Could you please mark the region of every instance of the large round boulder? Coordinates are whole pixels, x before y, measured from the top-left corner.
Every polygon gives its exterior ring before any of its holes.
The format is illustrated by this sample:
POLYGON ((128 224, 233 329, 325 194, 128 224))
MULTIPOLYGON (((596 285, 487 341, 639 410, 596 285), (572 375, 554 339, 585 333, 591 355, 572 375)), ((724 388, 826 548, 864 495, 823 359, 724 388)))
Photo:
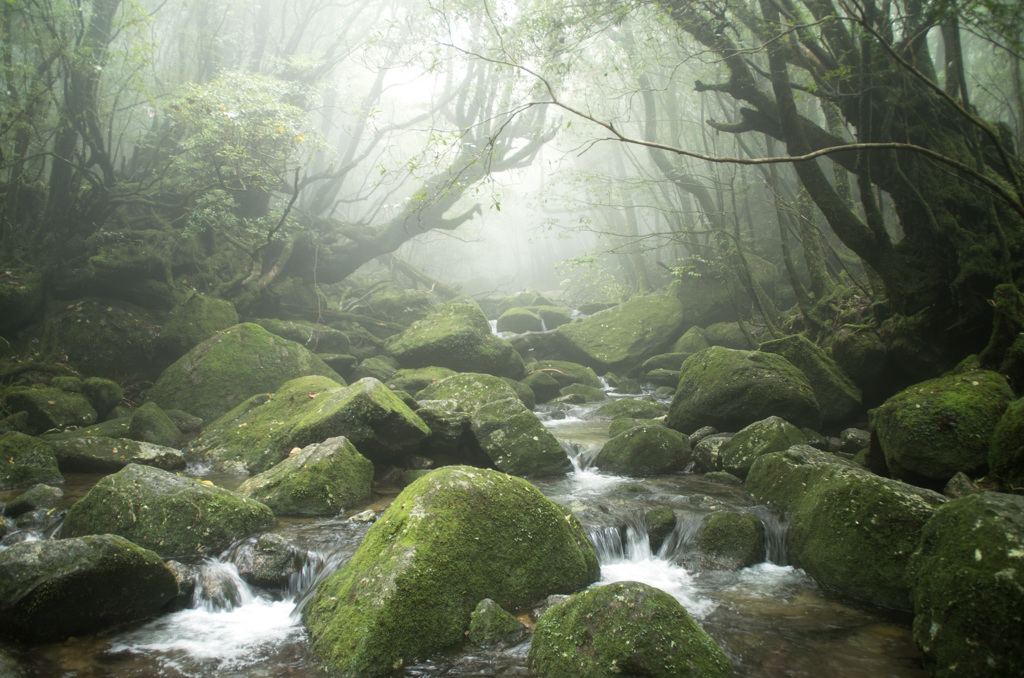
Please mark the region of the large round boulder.
POLYGON ((709 425, 722 430, 737 430, 751 423, 775 415, 799 427, 818 428, 821 422, 820 409, 808 380, 803 373, 782 356, 758 351, 745 351, 712 346, 691 356, 683 362, 678 388, 669 409, 668 425, 687 434, 702 426, 709 425))
POLYGON ((947 499, 938 493, 872 474, 853 463, 804 445, 797 445, 785 451, 764 455, 755 460, 746 479, 746 487, 755 498, 781 509, 789 523, 787 535, 787 552, 791 563, 802 568, 825 586, 851 598, 879 606, 910 611, 910 586, 905 577, 910 556, 917 547, 925 523, 947 499))
POLYGON ((861 414, 862 400, 860 390, 842 368, 819 347, 802 335, 792 335, 762 343, 758 350, 781 355, 802 371, 807 378, 821 410, 822 420, 824 425, 847 423, 861 414))
POLYGON ((81 393, 69 392, 52 387, 33 389, 13 389, 5 395, 3 404, 5 409, 10 412, 27 411, 27 419, 30 432, 37 434, 53 429, 59 430, 69 427, 82 427, 91 425, 97 421, 98 415, 87 397, 81 393))
POLYGON ((690 460, 690 448, 688 438, 679 432, 658 424, 633 426, 609 440, 602 448, 594 463, 600 470, 608 473, 632 476, 646 476, 682 472, 690 460))
POLYGON ((504 380, 489 374, 473 373, 468 372, 454 375, 431 384, 417 394, 417 400, 454 401, 460 410, 471 413, 487 403, 508 398, 518 398, 516 391, 504 380))
POLYGON ((517 476, 544 476, 561 475, 571 470, 571 463, 561 444, 548 430, 534 413, 526 408, 518 398, 508 398, 488 403, 476 409, 471 418, 471 431, 477 442, 497 469, 517 476))
POLYGON ((376 379, 364 378, 347 387, 325 377, 311 376, 290 380, 270 396, 265 394, 252 397, 211 424, 185 451, 190 460, 221 470, 239 473, 259 473, 282 461, 292 450, 339 436, 347 437, 361 454, 372 461, 390 462, 414 451, 430 433, 427 426, 398 396, 376 379))
POLYGON ((602 373, 606 372, 625 373, 637 368, 649 357, 665 351, 684 329, 684 308, 678 297, 671 293, 638 297, 580 320, 559 327, 556 331, 570 341, 580 362, 602 373))
POLYGON ((908 572, 915 615, 913 626, 914 639, 922 651, 926 665, 934 676, 1024 676, 1024 573, 1024 497, 997 493, 981 493, 953 500, 938 509, 924 526, 920 546, 911 558, 908 572))
POLYGON ((254 394, 272 392, 291 379, 308 375, 321 375, 343 384, 341 377, 302 345, 281 338, 252 323, 242 323, 217 333, 196 346, 166 369, 147 393, 147 397, 164 409, 181 409, 209 423, 254 394))
POLYGON ((102 479, 68 511, 61 533, 70 537, 107 533, 120 535, 165 557, 178 557, 218 553, 236 540, 273 525, 274 516, 267 506, 222 488, 155 468, 133 464, 102 479))
POLYGON ((461 372, 477 372, 519 379, 525 372, 521 357, 508 342, 492 334, 489 321, 475 302, 467 298, 460 298, 451 302, 424 318, 413 323, 407 330, 388 341, 387 348, 403 368, 411 368, 435 366, 448 368, 461 372))
POLYGON ((527 659, 531 675, 537 678, 601 678, 618 675, 658 678, 722 678, 734 675, 731 663, 723 651, 671 595, 646 584, 635 582, 620 582, 587 590, 554 605, 544 612, 537 622, 527 659))
POLYGON ((798 428, 781 418, 773 416, 749 425, 738 432, 719 448, 718 452, 721 462, 721 469, 733 474, 742 479, 746 477, 754 461, 760 456, 773 452, 783 451, 794 445, 807 443, 807 437, 798 428))
POLYGON ((244 481, 236 490, 239 494, 265 504, 278 516, 322 516, 335 515, 349 507, 370 498, 373 475, 373 464, 359 453, 349 440, 342 436, 309 445, 291 454, 283 461, 263 472, 244 481))
POLYGON ((179 358, 191 349, 217 332, 238 324, 240 320, 232 302, 200 293, 190 295, 185 301, 176 305, 168 314, 158 339, 158 343, 172 360, 179 358))
POLYGON ((983 369, 928 380, 914 385, 893 396, 871 412, 871 429, 892 476, 907 482, 939 489, 959 471, 971 476, 978 475, 987 469, 989 449, 995 429, 1014 396, 1004 377, 998 373, 983 369))
POLYGON ((555 593, 571 593, 595 581, 600 571, 596 555, 580 523, 526 481, 497 472, 461 466, 445 467, 417 479, 402 492, 369 531, 353 557, 319 586, 303 614, 312 639, 313 652, 333 670, 345 675, 387 676, 413 658, 425 656, 462 641, 478 601, 488 597, 507 610, 517 610, 555 593))
POLYGON ((155 615, 177 594, 176 580, 159 555, 117 535, 105 534, 66 539, 22 542, 0 551, 0 632, 31 642, 65 639, 70 636, 92 634, 110 626, 134 621, 155 615))

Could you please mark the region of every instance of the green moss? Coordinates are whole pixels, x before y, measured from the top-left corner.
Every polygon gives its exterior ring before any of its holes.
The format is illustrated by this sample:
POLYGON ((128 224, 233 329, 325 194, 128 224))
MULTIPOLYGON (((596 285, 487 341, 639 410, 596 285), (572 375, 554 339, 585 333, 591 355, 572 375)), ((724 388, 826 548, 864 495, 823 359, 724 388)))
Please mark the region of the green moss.
POLYGON ((56 344, 71 364, 86 375, 132 380, 150 380, 156 377, 167 363, 154 355, 153 344, 160 331, 159 317, 141 307, 118 301, 94 299, 83 299, 54 309, 53 318, 56 344))
POLYGON ((674 511, 670 507, 660 506, 653 508, 646 513, 644 517, 644 524, 648 534, 649 544, 652 552, 657 553, 663 543, 676 527, 677 521, 674 511))
POLYGON ((482 647, 515 644, 525 636, 527 631, 522 623, 492 600, 484 598, 477 606, 471 614, 470 622, 467 636, 470 642, 482 647))
POLYGON ((251 323, 243 323, 218 333, 200 344, 165 370, 146 396, 165 409, 180 409, 210 422, 231 409, 254 394, 272 392, 291 379, 308 375, 320 375, 343 384, 342 378, 319 359, 297 343, 284 340, 251 323))
POLYGON ((639 400, 628 398, 621 398, 600 406, 594 411, 597 416, 613 419, 621 417, 626 417, 640 419, 655 419, 667 415, 667 407, 660 403, 644 400, 639 400))
POLYGON ((132 413, 127 437, 137 441, 146 442, 174 448, 181 433, 171 419, 153 401, 143 405, 132 413))
POLYGON ((673 343, 670 350, 674 353, 692 354, 700 351, 710 346, 705 335, 704 330, 700 327, 695 326, 689 328, 682 336, 673 343))
POLYGON ((601 381, 592 368, 572 362, 557 360, 541 360, 534 370, 548 374, 563 388, 576 384, 580 384, 598 389, 602 387, 601 381))
POLYGON ((419 479, 404 490, 369 531, 352 559, 320 585, 303 615, 312 638, 313 652, 332 669, 346 675, 384 676, 414 658, 424 656, 461 641, 468 626, 471 613, 479 601, 489 597, 504 608, 514 610, 540 600, 551 593, 569 593, 595 581, 599 570, 595 553, 580 524, 525 481, 496 472, 458 466, 442 468, 419 479))
POLYGON ((676 431, 660 425, 648 425, 633 427, 609 440, 604 446, 595 461, 595 465, 603 471, 609 473, 636 476, 658 475, 683 471, 690 458, 690 447, 687 437, 676 431))
POLYGON ((400 390, 414 395, 431 385, 456 374, 453 370, 441 367, 427 367, 423 368, 400 369, 385 381, 386 385, 393 390, 400 390))
POLYGON ((89 534, 118 534, 165 557, 218 553, 237 539, 274 524, 274 515, 265 505, 221 488, 154 468, 133 464, 102 479, 68 511, 62 530, 64 536, 81 536, 89 534))
POLYGON ((526 409, 518 399, 505 399, 491 402, 479 407, 472 416, 472 430, 479 444, 497 469, 514 475, 527 476, 542 476, 561 475, 571 470, 571 463, 561 445, 540 421, 534 413, 526 409))
POLYGON ((759 350, 784 356, 806 376, 821 410, 823 423, 827 425, 844 423, 861 414, 861 393, 857 386, 823 350, 801 335, 794 335, 762 343, 759 350))
POLYGON ((199 293, 191 295, 186 301, 175 306, 168 315, 160 335, 160 343, 168 353, 172 359, 176 359, 217 332, 238 324, 240 318, 231 302, 199 293))
POLYGON ((1024 531, 1024 497, 992 493, 983 493, 956 499, 939 508, 923 528, 919 549, 913 555, 906 575, 912 589, 915 616, 913 627, 914 638, 923 653, 926 666, 935 677, 950 678, 957 676, 1024 676, 1024 648, 1020 641, 1024 634, 1024 531))
POLYGON ((349 354, 352 348, 349 338, 344 332, 323 325, 291 320, 271 319, 261 319, 254 321, 268 331, 282 338, 301 344, 312 352, 320 354, 349 354))
POLYGON ((507 382, 493 375, 476 373, 460 373, 432 384, 417 394, 417 400, 452 400, 458 403, 461 408, 468 413, 474 412, 486 403, 507 398, 518 398, 517 394, 507 382))
POLYGON ((596 678, 617 675, 675 678, 712 678, 733 676, 732 667, 726 655, 689 615, 679 602, 667 593, 638 582, 621 582, 591 589, 552 606, 538 619, 528 656, 528 664, 532 675, 538 678, 562 678, 569 676, 596 678))
POLYGON ((524 378, 522 383, 533 391, 535 402, 547 402, 559 396, 561 388, 559 384, 551 375, 546 372, 540 371, 532 371, 524 378))
POLYGON ((1024 397, 1010 404, 999 421, 992 438, 988 454, 989 470, 1009 486, 1018 490, 1024 487, 1024 397))
POLYGON ((97 412, 86 397, 81 394, 50 387, 34 389, 13 389, 7 393, 4 399, 4 407, 11 412, 24 411, 28 413, 28 424, 33 432, 40 433, 53 429, 87 426, 96 422, 98 418, 97 412))
POLYGON ((703 555, 705 564, 732 569, 738 569, 763 562, 766 556, 766 533, 764 524, 759 517, 752 513, 739 511, 718 511, 706 517, 697 536, 697 544, 703 555))
POLYGON ((49 484, 60 484, 64 481, 51 447, 48 442, 17 432, 8 432, 0 435, 0 489, 4 489, 29 486, 40 483, 49 484))
POLYGON ((575 383, 577 384, 570 384, 559 389, 558 393, 563 396, 568 395, 578 395, 583 397, 585 402, 592 403, 601 402, 608 398, 603 389, 583 384, 575 383))
POLYGON ((707 326, 704 330, 704 337, 710 346, 719 346, 739 350, 747 350, 753 348, 751 344, 752 340, 737 322, 719 322, 707 326))
POLYGON ((120 404, 124 396, 123 388, 114 381, 99 377, 90 377, 83 380, 82 385, 82 391, 89 400, 101 419, 106 417, 116 406, 120 404))
POLYGON ((921 382, 893 396, 871 413, 871 426, 893 476, 917 484, 939 488, 959 470, 971 476, 985 471, 993 432, 1014 395, 1003 376, 994 372, 980 370, 921 382))
POLYGON ((63 472, 94 473, 112 473, 120 470, 130 463, 141 464, 165 470, 183 470, 186 464, 184 455, 175 449, 114 436, 108 437, 103 435, 104 425, 97 425, 97 430, 90 434, 53 440, 51 450, 63 472))
POLYGON ((720 447, 719 452, 723 470, 733 474, 742 479, 746 477, 752 464, 758 457, 772 452, 783 451, 794 445, 807 443, 807 438, 801 430, 779 417, 770 417, 764 420, 751 424, 738 432, 730 440, 720 447))
POLYGON ((543 327, 543 322, 540 316, 532 310, 521 307, 515 307, 507 310, 501 314, 497 321, 496 329, 500 332, 522 333, 530 331, 541 331, 543 327))
POLYGON ((306 447, 266 471, 245 481, 236 490, 239 494, 264 503, 278 516, 321 516, 336 515, 345 509, 368 499, 370 495, 373 476, 373 466, 346 438, 333 438, 306 447))

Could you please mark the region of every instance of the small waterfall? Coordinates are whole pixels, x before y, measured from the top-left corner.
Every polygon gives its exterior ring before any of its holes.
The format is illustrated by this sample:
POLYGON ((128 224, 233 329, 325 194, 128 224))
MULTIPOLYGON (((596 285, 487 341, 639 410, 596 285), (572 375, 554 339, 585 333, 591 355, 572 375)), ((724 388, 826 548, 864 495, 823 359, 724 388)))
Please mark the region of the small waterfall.
POLYGON ((781 516, 764 506, 758 506, 753 509, 753 513, 761 519, 766 531, 766 561, 778 565, 787 565, 786 540, 788 528, 788 522, 781 516))
POLYGON ((681 516, 677 513, 676 523, 671 533, 666 537, 658 551, 658 557, 668 559, 675 559, 693 549, 696 535, 706 515, 701 513, 687 512, 681 516))
POLYGON ((291 617, 298 619, 319 585, 323 581, 343 564, 350 557, 351 553, 336 551, 328 555, 312 551, 307 553, 307 557, 303 568, 298 572, 292 574, 285 594, 287 598, 295 600, 295 607, 291 617))
POLYGON ((256 598, 252 589, 241 577, 235 564, 207 558, 202 563, 196 578, 196 584, 193 596, 193 607, 210 612, 230 610, 252 603, 256 598))

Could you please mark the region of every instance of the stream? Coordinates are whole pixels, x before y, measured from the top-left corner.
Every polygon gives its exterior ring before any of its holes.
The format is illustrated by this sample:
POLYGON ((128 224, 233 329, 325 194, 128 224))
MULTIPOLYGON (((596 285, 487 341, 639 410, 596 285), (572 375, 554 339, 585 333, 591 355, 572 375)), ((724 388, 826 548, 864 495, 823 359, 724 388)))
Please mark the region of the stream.
MULTIPOLYGON (((570 452, 575 470, 564 477, 532 481, 547 497, 575 511, 595 543, 601 565, 601 584, 624 580, 642 581, 674 595, 728 654, 739 677, 773 678, 824 675, 853 678, 925 678, 909 629, 909 618, 899 618, 833 597, 800 570, 786 564, 784 522, 766 507, 755 504, 742 487, 705 480, 700 474, 678 474, 637 479, 604 474, 588 466, 607 438, 609 424, 590 415, 595 406, 574 406, 560 419, 542 405, 537 414, 570 452), (692 542, 704 515, 723 508, 753 512, 764 522, 768 538, 768 561, 739 571, 703 569, 692 542), (643 518, 651 508, 670 507, 677 517, 676 526, 657 553, 651 553, 643 518)), ((325 675, 311 655, 297 611, 315 585, 354 554, 369 525, 345 519, 368 508, 382 512, 395 493, 376 494, 373 502, 329 519, 280 519, 275 531, 310 555, 305 570, 294 575, 284 593, 257 590, 243 582, 233 564, 211 558, 201 563, 203 571, 192 606, 139 625, 98 636, 30 647, 23 655, 32 675, 47 678, 265 678, 309 678, 325 675)), ((527 640, 512 649, 486 650, 467 645, 406 667, 405 676, 434 677, 526 676, 527 640)), ((67 506, 84 494, 99 477, 69 474, 65 488, 67 506)), ((228 487, 239 478, 209 478, 228 487)), ((525 612, 519 618, 533 624, 525 612)))

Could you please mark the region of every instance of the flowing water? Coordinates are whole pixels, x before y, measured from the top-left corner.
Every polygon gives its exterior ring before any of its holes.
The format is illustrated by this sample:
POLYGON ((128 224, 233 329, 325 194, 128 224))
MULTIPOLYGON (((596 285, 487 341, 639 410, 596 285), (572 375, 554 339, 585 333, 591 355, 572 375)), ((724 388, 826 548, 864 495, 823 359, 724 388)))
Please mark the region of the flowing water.
MULTIPOLYGON (((547 497, 574 510, 586 527, 600 557, 602 583, 626 580, 646 582, 675 596, 727 652, 739 676, 767 678, 823 675, 854 678, 924 678, 907 621, 830 596, 802 571, 785 564, 785 524, 767 508, 756 504, 739 486, 711 482, 698 475, 684 474, 637 479, 603 474, 590 466, 607 437, 608 423, 591 417, 591 407, 578 407, 562 413, 538 412, 572 458, 574 471, 562 478, 534 481, 547 497), (739 571, 708 569, 693 544, 703 516, 724 509, 754 512, 764 523, 768 539, 768 561, 739 571), (651 552, 643 516, 654 507, 669 507, 676 516, 676 527, 657 552, 651 552)), ((353 555, 368 526, 339 516, 328 520, 281 520, 276 531, 307 554, 305 569, 293 575, 285 591, 264 591, 248 586, 233 565, 221 559, 209 559, 198 564, 197 588, 191 606, 141 625, 96 636, 18 650, 32 676, 72 678, 235 678, 308 678, 325 675, 313 659, 297 611, 317 583, 353 555)), ((510 649, 484 650, 466 645, 407 667, 406 677, 526 676, 528 640, 510 649)), ((68 476, 66 505, 79 498, 98 477, 94 476, 68 476)), ((369 508, 383 511, 394 494, 378 495, 369 508)), ((533 623, 525 611, 520 619, 533 623)))

